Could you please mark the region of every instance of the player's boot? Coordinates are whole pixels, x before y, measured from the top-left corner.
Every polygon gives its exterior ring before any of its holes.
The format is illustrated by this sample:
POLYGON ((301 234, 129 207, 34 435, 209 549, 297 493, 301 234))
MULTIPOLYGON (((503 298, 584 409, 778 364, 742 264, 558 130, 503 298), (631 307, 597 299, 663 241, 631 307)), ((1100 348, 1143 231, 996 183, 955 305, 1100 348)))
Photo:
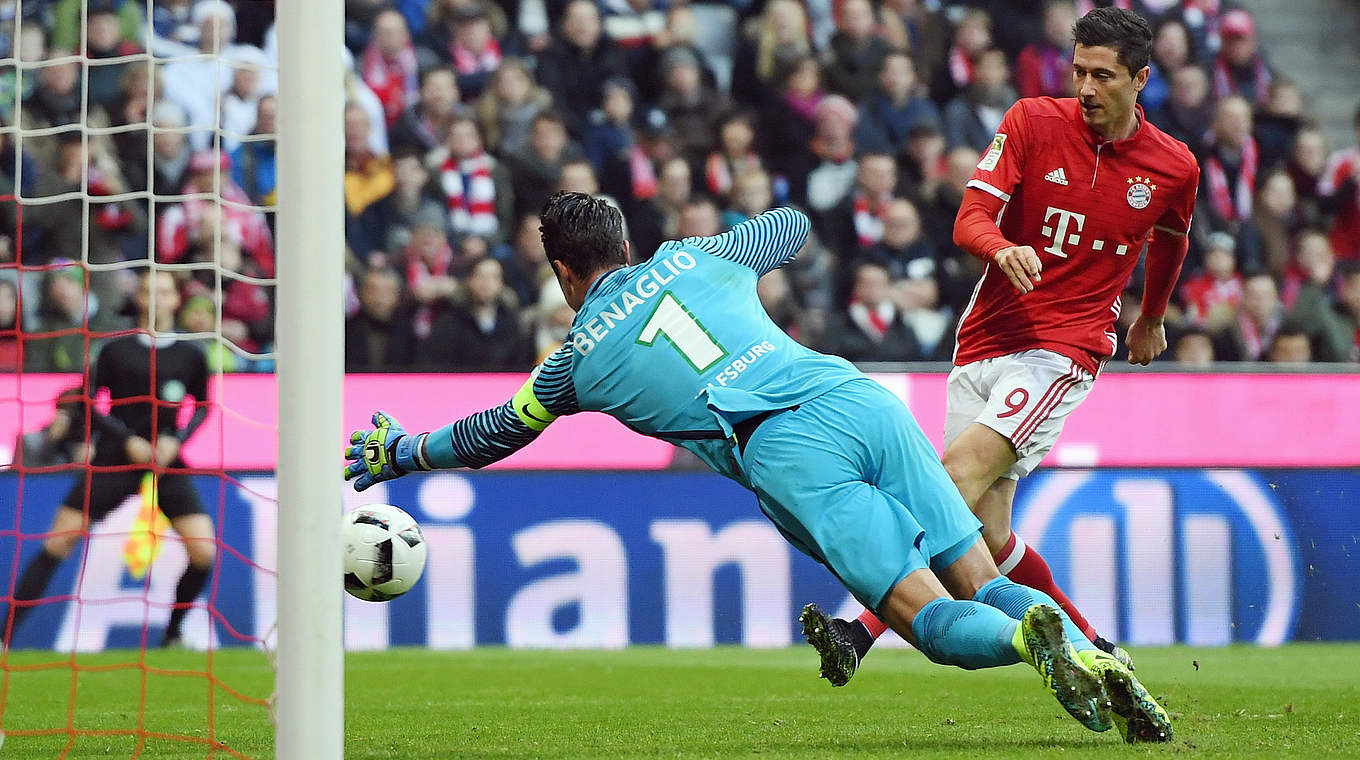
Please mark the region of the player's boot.
POLYGON ((799 617, 803 627, 803 635, 821 657, 821 677, 827 679, 834 688, 846 685, 857 669, 859 659, 845 621, 828 616, 815 602, 805 606, 799 617))
POLYGON ((1109 696, 1115 724, 1127 742, 1170 742, 1173 738, 1173 729, 1169 714, 1133 675, 1125 665, 1112 656, 1095 650, 1080 652, 1081 659, 1088 669, 1100 677, 1109 696))
POLYGON ((1092 643, 1100 650, 1114 657, 1130 671, 1136 670, 1130 653, 1118 645, 1098 635, 1092 643))
POLYGON ((1065 634, 1061 617, 1055 608, 1044 605, 1035 605, 1026 611, 1016 631, 1014 642, 1023 659, 1038 671, 1045 685, 1069 714, 1089 729, 1099 732, 1109 730, 1112 725, 1110 703, 1101 680, 1084 666, 1065 634))

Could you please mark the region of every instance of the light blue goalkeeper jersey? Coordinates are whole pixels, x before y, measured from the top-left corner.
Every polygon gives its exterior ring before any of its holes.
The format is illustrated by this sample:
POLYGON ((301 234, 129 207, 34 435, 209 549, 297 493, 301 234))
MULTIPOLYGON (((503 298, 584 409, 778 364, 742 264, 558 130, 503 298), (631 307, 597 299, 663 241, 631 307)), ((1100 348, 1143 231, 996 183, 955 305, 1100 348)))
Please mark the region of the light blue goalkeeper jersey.
POLYGON ((796 210, 781 208, 766 212, 719 236, 666 242, 648 262, 614 270, 594 282, 563 346, 542 363, 512 401, 452 424, 431 434, 426 444, 432 465, 480 467, 500 459, 526 445, 556 417, 581 411, 603 411, 639 433, 669 441, 692 451, 715 470, 750 486, 732 455, 732 426, 759 413, 797 405, 862 376, 849 362, 800 346, 768 318, 755 292, 759 276, 792 260, 807 238, 809 219, 796 210))

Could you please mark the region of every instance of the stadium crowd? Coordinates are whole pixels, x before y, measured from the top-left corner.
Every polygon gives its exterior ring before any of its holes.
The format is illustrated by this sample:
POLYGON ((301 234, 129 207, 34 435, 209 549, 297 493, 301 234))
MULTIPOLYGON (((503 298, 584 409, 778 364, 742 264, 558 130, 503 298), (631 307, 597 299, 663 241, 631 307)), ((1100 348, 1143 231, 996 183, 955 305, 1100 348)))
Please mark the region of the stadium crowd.
MULTIPOLYGON (((347 0, 345 70, 346 365, 350 371, 525 371, 562 341, 573 317, 544 259, 536 212, 559 188, 606 196, 624 212, 633 256, 647 256, 665 239, 718 233, 774 204, 798 205, 814 219, 814 233, 794 265, 763 277, 759 294, 777 323, 805 344, 864 363, 949 360, 954 330, 983 265, 954 246, 951 227, 966 183, 1007 109, 1018 97, 1071 95, 1069 28, 1093 0, 736 0, 726 4, 659 0, 347 0)), ((222 335, 208 340, 212 367, 228 371, 270 370, 274 261, 273 220, 277 59, 270 0, 174 0, 138 0, 90 0, 82 35, 81 0, 23 0, 0 0, 0 55, 24 62, 0 70, 0 117, 35 134, 0 131, 0 194, 48 201, 0 202, 0 370, 77 371, 90 351, 89 332, 124 328, 133 271, 79 266, 148 259, 203 267, 181 272, 181 330, 222 335), (152 67, 134 55, 147 50, 162 60, 152 67), (14 262, 43 269, 18 275, 14 262)), ((1148 119, 1191 147, 1203 171, 1190 251, 1168 322, 1172 360, 1192 367, 1225 360, 1355 362, 1360 356, 1360 149, 1331 145, 1306 111, 1299 87, 1271 68, 1249 13, 1219 0, 1114 0, 1147 16, 1155 28, 1152 76, 1140 99, 1148 119)), ((1142 283, 1134 277, 1119 316, 1121 332, 1137 315, 1142 283)))

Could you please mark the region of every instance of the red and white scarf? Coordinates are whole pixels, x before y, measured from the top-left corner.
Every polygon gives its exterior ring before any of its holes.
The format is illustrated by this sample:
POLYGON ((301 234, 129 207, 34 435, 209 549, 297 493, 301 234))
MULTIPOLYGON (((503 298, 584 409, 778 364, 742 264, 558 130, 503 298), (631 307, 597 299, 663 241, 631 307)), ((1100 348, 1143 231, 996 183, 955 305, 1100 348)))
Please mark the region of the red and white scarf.
POLYGON ((655 173, 655 167, 646 153, 639 145, 634 144, 629 149, 628 155, 631 181, 631 186, 633 197, 638 200, 645 200, 655 197, 658 192, 658 180, 655 173))
POLYGON ((879 242, 882 238, 884 225, 881 214, 886 207, 886 200, 882 199, 877 203, 871 204, 870 199, 862 194, 856 193, 853 202, 853 223, 860 247, 869 247, 879 242))
MULTIPOLYGON (((1212 88, 1215 99, 1221 99, 1231 95, 1238 94, 1238 88, 1229 67, 1221 54, 1214 61, 1212 88)), ((1253 97, 1256 104, 1266 104, 1269 99, 1269 88, 1271 81, 1271 75, 1261 56, 1257 55, 1252 62, 1254 85, 1253 97)))
POLYGON ((876 307, 872 309, 859 300, 852 300, 847 307, 848 316, 864 333, 877 341, 882 341, 886 335, 896 317, 896 308, 890 300, 885 300, 876 307))
POLYGON ((456 72, 466 75, 493 71, 498 68, 502 59, 502 55, 498 41, 493 37, 488 39, 487 45, 480 53, 476 53, 455 42, 450 44, 450 51, 456 72))
POLYGON ((414 103, 418 97, 417 58, 412 44, 408 41, 395 57, 390 59, 385 56, 375 43, 370 43, 364 53, 362 64, 363 80, 381 101, 388 126, 392 125, 410 103, 414 103))
POLYGON ((956 87, 961 88, 965 87, 973 82, 974 74, 974 63, 961 47, 955 46, 948 51, 948 68, 952 81, 956 87))
POLYGON ((757 154, 751 152, 742 157, 735 162, 730 162, 722 152, 716 151, 707 158, 705 170, 705 179, 708 190, 714 195, 725 197, 730 191, 733 183, 734 167, 737 174, 760 169, 762 165, 757 154))
POLYGON ((492 174, 493 160, 483 151, 459 162, 451 155, 441 167, 440 182, 445 196, 452 230, 458 235, 493 235, 499 230, 495 206, 495 185, 492 174))
MULTIPOLYGON (((406 276, 408 288, 414 291, 421 284, 430 278, 448 275, 453 259, 453 250, 445 242, 432 261, 427 261, 407 248, 406 255, 406 276)), ((413 326, 417 337, 423 339, 429 336, 437 311, 436 304, 423 304, 416 311, 413 320, 413 326)))
POLYGON ((1242 149, 1235 194, 1230 193, 1225 170, 1217 155, 1212 155, 1205 161, 1205 172, 1208 181, 1210 194, 1209 201, 1214 211, 1219 217, 1231 222, 1245 221, 1251 215, 1255 181, 1258 165, 1258 153, 1255 138, 1248 138, 1242 149))

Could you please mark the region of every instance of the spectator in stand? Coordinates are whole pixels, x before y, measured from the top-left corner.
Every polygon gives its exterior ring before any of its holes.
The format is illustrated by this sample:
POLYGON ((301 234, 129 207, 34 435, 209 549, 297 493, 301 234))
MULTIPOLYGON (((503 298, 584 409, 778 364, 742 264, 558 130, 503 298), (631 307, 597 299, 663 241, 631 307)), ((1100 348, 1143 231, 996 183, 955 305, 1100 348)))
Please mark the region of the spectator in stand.
POLYGON ((492 75, 488 86, 476 102, 475 112, 489 150, 499 156, 506 157, 522 154, 528 149, 531 127, 535 117, 552 108, 552 96, 535 82, 523 59, 505 58, 492 75))
POLYGON ((500 261, 487 257, 476 264, 463 283, 465 301, 442 314, 435 322, 429 339, 421 345, 420 362, 429 369, 490 372, 503 371, 523 371, 529 369, 534 356, 534 348, 517 314, 508 304, 504 296, 504 282, 500 261))
POLYGON ((345 227, 346 242, 352 252, 366 265, 374 254, 381 255, 385 248, 387 232, 392 223, 390 197, 395 187, 395 177, 390 156, 374 155, 369 148, 369 116, 362 108, 354 104, 347 104, 344 111, 345 167, 344 177, 345 227))
POLYGON ((1321 226, 1325 224, 1324 209, 1330 208, 1330 198, 1323 198, 1319 191, 1328 162, 1328 146, 1326 138, 1321 129, 1314 125, 1305 125, 1296 133, 1285 168, 1293 182, 1299 206, 1299 215, 1304 224, 1321 226))
POLYGON ((1299 233, 1296 244, 1297 254, 1284 274, 1281 291, 1281 299, 1292 320, 1297 313, 1310 314, 1309 318, 1301 321, 1311 325, 1317 323, 1312 314, 1325 307, 1306 303, 1311 300, 1329 304, 1336 296, 1338 289, 1336 274, 1336 261, 1327 236, 1319 230, 1305 229, 1299 233))
MULTIPOLYGON (((89 459, 90 449, 85 432, 86 427, 88 396, 84 386, 80 385, 62 390, 56 399, 53 419, 39 430, 20 434, 15 447, 15 460, 12 464, 19 468, 57 467, 74 463, 85 464, 89 459)), ((83 353, 80 358, 83 364, 84 358, 83 353)))
POLYGON ((187 177, 180 192, 186 195, 218 193, 225 204, 213 199, 192 197, 164 209, 157 230, 157 259, 163 263, 176 263, 182 260, 215 261, 213 247, 221 242, 229 242, 236 245, 262 277, 272 277, 274 273, 274 257, 272 236, 263 213, 250 207, 250 199, 230 178, 230 160, 226 155, 210 151, 201 151, 194 154, 189 161, 187 177))
POLYGON ((507 252, 501 257, 503 275, 507 285, 523 305, 541 301, 545 281, 555 283, 545 253, 540 234, 540 220, 537 213, 521 216, 507 252))
POLYGON ((20 334, 22 321, 20 317, 18 289, 14 282, 8 279, 0 279, 0 372, 13 373, 21 370, 21 352, 20 334))
MULTIPOLYGON (((192 18, 194 0, 161 0, 151 5, 152 19, 151 17, 152 35, 151 48, 153 53, 162 56, 173 53, 166 52, 182 49, 196 44, 199 38, 199 30, 192 18)), ((129 31, 134 35, 144 29, 144 25, 139 24, 129 31)), ((71 39, 78 39, 78 26, 71 39)), ((125 2, 123 6, 143 4, 132 2, 125 2)))
POLYGON ((1294 364, 1308 363, 1312 361, 1312 349, 1310 336, 1304 326, 1290 322, 1285 322, 1272 340, 1268 353, 1268 360, 1273 363, 1294 364))
POLYGON ((383 104, 386 125, 391 128, 397 120, 419 97, 417 59, 409 28, 403 15, 393 7, 379 12, 373 20, 369 42, 362 55, 362 79, 383 104))
POLYGON ((864 98, 859 107, 859 117, 854 141, 861 151, 881 151, 895 154, 904 148, 913 129, 926 125, 939 125, 941 117, 937 107, 920 90, 915 67, 909 55, 903 51, 891 51, 882 58, 878 73, 878 86, 875 92, 864 98))
POLYGON ((602 24, 604 33, 622 49, 629 68, 636 71, 642 68, 657 37, 661 35, 667 24, 666 3, 661 0, 612 0, 603 4, 604 16, 602 24))
MULTIPOLYGON (((963 199, 964 192, 979 159, 979 154, 970 147, 960 147, 948 151, 944 157, 944 168, 940 176, 917 186, 915 195, 918 208, 924 221, 925 234, 946 262, 967 261, 969 266, 962 278, 974 283, 981 274, 981 262, 958 249, 953 242, 953 223, 963 199)), ((970 284, 965 298, 972 292, 970 284)))
MULTIPOLYGON (((197 269, 184 289, 187 295, 213 295, 218 272, 221 271, 222 295, 220 328, 224 339, 247 351, 256 353, 272 350, 273 328, 271 293, 268 287, 234 275, 257 279, 273 277, 273 269, 267 269, 258 261, 244 255, 236 241, 225 234, 214 249, 198 248, 191 261, 203 263, 210 262, 215 267, 197 269)), ((220 225, 225 229, 226 210, 209 206, 202 219, 202 226, 211 229, 220 225)))
POLYGON ((1179 331, 1179 335, 1175 338, 1173 346, 1173 356, 1176 364, 1182 368, 1189 369, 1207 370, 1211 368, 1215 360, 1215 346, 1212 336, 1204 329, 1193 326, 1179 331))
POLYGON ((658 169, 657 192, 654 197, 636 206, 633 216, 629 220, 634 260, 644 260, 649 258, 663 241, 677 238, 680 212, 693 193, 692 173, 689 162, 683 157, 676 155, 661 163, 658 169))
POLYGON ((471 100, 480 96, 486 88, 489 80, 502 61, 502 54, 499 42, 494 35, 486 6, 478 2, 468 2, 459 6, 453 11, 454 33, 451 47, 452 65, 458 77, 459 89, 465 99, 471 100))
POLYGON ((533 344, 535 348, 535 362, 540 363, 560 347, 566 341, 575 319, 575 311, 571 309, 560 287, 551 275, 543 283, 538 298, 532 311, 533 344))
POLYGON ((953 42, 947 55, 946 66, 941 70, 941 75, 931 86, 931 97, 938 103, 946 103, 962 93, 974 80, 976 63, 983 53, 993 48, 990 16, 983 9, 971 8, 963 13, 954 30, 953 42))
POLYGON ((1219 28, 1222 45, 1213 64, 1213 83, 1212 90, 1215 98, 1221 100, 1233 95, 1241 96, 1251 103, 1266 105, 1269 99, 1269 87, 1273 76, 1258 48, 1253 18, 1246 10, 1234 9, 1223 14, 1219 28))
POLYGON ((893 49, 906 51, 911 55, 920 81, 925 85, 938 81, 945 69, 950 43, 949 23, 944 17, 944 13, 931 2, 920 0, 884 0, 880 9, 884 38, 893 49))
POLYGON ((936 252, 930 242, 924 238, 918 211, 909 200, 898 198, 889 202, 883 216, 883 235, 879 242, 866 251, 862 258, 881 262, 887 266, 893 282, 895 303, 902 312, 902 318, 917 339, 923 356, 937 360, 947 360, 953 348, 953 340, 943 340, 951 324, 950 311, 941 304, 943 269, 939 266, 936 252))
POLYGON ((218 310, 212 296, 203 291, 185 298, 177 316, 180 332, 205 336, 196 340, 205 352, 209 374, 252 371, 256 366, 265 367, 268 362, 261 360, 258 364, 235 353, 227 347, 227 340, 218 338, 215 334, 218 329, 218 310))
POLYGON ((530 127, 528 150, 524 153, 507 156, 508 173, 513 186, 514 218, 534 212, 542 207, 559 182, 561 169, 566 162, 583 157, 580 148, 570 138, 564 116, 556 110, 546 110, 535 116, 530 127))
MULTIPOLYGON (((27 129, 35 129, 80 123, 83 98, 79 65, 73 61, 57 63, 45 63, 36 71, 37 87, 24 99, 21 113, 21 126, 27 129)), ((48 56, 48 62, 71 56, 71 51, 63 49, 52 49, 48 56)), ((46 152, 49 156, 53 149, 49 148, 46 152)), ((51 140, 42 141, 51 146, 51 140)), ((34 149, 42 150, 35 144, 34 149)))
POLYGON ((863 153, 858 162, 853 186, 839 204, 820 216, 819 228, 827 243, 843 261, 848 261, 877 244, 883 235, 883 217, 896 191, 898 179, 896 160, 889 153, 863 153))
POLYGON ((227 152, 232 153, 239 146, 242 136, 250 134, 257 119, 257 105, 260 98, 272 92, 264 74, 270 74, 269 80, 273 79, 273 72, 268 70, 272 64, 263 52, 253 47, 240 47, 232 60, 230 72, 230 86, 222 95, 221 114, 218 126, 222 129, 221 142, 227 152))
MULTIPOLYGON (((422 69, 432 65, 451 65, 458 67, 458 60, 461 54, 465 63, 472 64, 468 57, 470 50, 481 51, 480 47, 468 47, 466 38, 459 39, 460 23, 472 18, 479 13, 486 19, 490 36, 494 40, 504 37, 508 30, 508 22, 500 4, 475 0, 430 0, 428 7, 428 20, 417 41, 417 52, 419 64, 422 69)), ((460 87, 464 72, 460 68, 460 87)), ((474 53, 471 57, 477 58, 482 53, 474 53)), ((499 42, 495 48, 499 56, 499 42)))
MULTIPOLYGON (((85 34, 86 56, 92 60, 106 59, 133 55, 142 52, 141 46, 132 41, 133 37, 125 37, 120 24, 118 0, 89 0, 85 34)), ((89 103, 105 110, 111 110, 121 98, 120 82, 128 66, 127 62, 88 66, 89 103)))
POLYGON ((852 269, 853 288, 849 302, 845 309, 832 317, 826 338, 826 350, 854 362, 891 362, 914 361, 924 358, 915 336, 902 320, 900 312, 893 299, 893 286, 888 268, 880 262, 861 259, 852 269))
POLYGON ((563 164, 559 173, 559 179, 554 192, 577 192, 592 196, 598 196, 600 192, 599 184, 593 168, 589 161, 583 158, 575 158, 563 164))
POLYGON ((839 95, 831 95, 819 101, 814 116, 815 131, 811 146, 812 157, 818 162, 807 175, 806 189, 807 205, 815 214, 823 214, 841 204, 853 189, 858 171, 853 134, 858 113, 850 101, 839 95))
POLYGON ((437 209, 421 211, 414 221, 409 241, 401 251, 399 264, 405 271, 405 283, 414 303, 414 312, 410 318, 416 338, 422 340, 426 339, 437 316, 444 311, 450 299, 458 293, 458 282, 453 268, 455 255, 444 234, 444 217, 437 209))
POLYGON ((1261 166, 1265 168, 1277 168, 1285 165, 1296 136, 1307 120, 1303 112, 1303 97, 1297 85, 1287 77, 1279 76, 1272 80, 1269 90, 1269 100, 1265 105, 1257 108, 1254 119, 1254 135, 1259 146, 1261 166))
POLYGON ((86 328, 94 330, 111 327, 107 319, 101 321, 97 301, 86 294, 84 269, 72 262, 67 266, 48 270, 42 274, 42 297, 39 305, 36 329, 26 336, 24 351, 24 370, 31 372, 53 372, 74 373, 83 372, 91 347, 87 342, 86 328))
POLYGON ((147 185, 148 129, 152 107, 159 99, 159 87, 146 66, 131 66, 125 68, 119 82, 119 98, 108 110, 109 126, 125 128, 110 135, 122 173, 133 191, 145 190, 147 185))
MULTIPOLYGON (((1071 30, 1076 18, 1072 0, 1046 0, 1043 10, 1043 39, 1029 44, 1020 52, 1016 64, 1016 85, 1020 97, 1066 97, 1072 95, 1071 57, 1073 45, 1071 30)), ((1146 97, 1146 87, 1142 96, 1146 97)))
MULTIPOLYGON (((88 41, 96 13, 110 16, 107 22, 113 29, 106 36, 116 35, 118 39, 133 40, 143 39, 146 27, 145 12, 149 4, 138 0, 86 0, 86 24, 82 31, 82 0, 56 0, 36 3, 38 19, 25 18, 25 25, 32 24, 41 25, 43 17, 50 13, 50 34, 52 47, 72 50, 80 46, 83 30, 88 41)), ((32 12, 28 3, 24 3, 24 16, 29 17, 32 12)), ((140 46, 133 52, 141 52, 140 46)))
POLYGON ((627 72, 622 53, 612 41, 603 36, 599 11, 593 0, 570 0, 563 11, 559 38, 537 59, 541 83, 553 94, 556 105, 563 112, 569 131, 579 135, 583 133, 590 111, 600 103, 603 83, 614 76, 625 76, 627 72))
POLYGON ((450 128, 454 120, 465 113, 460 101, 461 97, 453 70, 445 67, 435 67, 422 70, 420 77, 419 99, 410 104, 393 126, 390 135, 390 145, 393 151, 416 151, 423 155, 427 155, 439 149, 446 142, 450 128))
MULTIPOLYGON (((151 115, 153 129, 152 142, 153 182, 152 191, 158 195, 170 195, 178 193, 185 180, 189 161, 193 152, 186 134, 175 130, 187 126, 187 117, 182 106, 167 100, 157 102, 151 115)), ((128 164, 128 177, 145 177, 144 169, 139 173, 135 164, 128 164)))
POLYGON ((1360 109, 1357 109, 1354 121, 1358 144, 1337 152, 1329 158, 1318 185, 1318 194, 1324 201, 1323 210, 1332 213, 1331 240, 1333 249, 1338 259, 1345 261, 1360 261, 1360 109))
POLYGON ((393 165, 394 189, 390 197, 390 225, 386 231, 384 250, 389 252, 400 251, 410 242, 417 220, 423 218, 434 218, 439 220, 440 235, 443 236, 444 212, 431 183, 431 175, 417 154, 409 152, 394 154, 393 165))
POLYGON ((731 103, 726 95, 718 92, 703 82, 699 59, 687 47, 676 47, 667 51, 660 60, 660 69, 663 86, 657 105, 666 114, 668 123, 676 130, 679 150, 696 168, 703 165, 709 153, 715 149, 715 136, 719 122, 725 113, 731 110, 731 103))
POLYGON ((814 53, 810 41, 810 31, 804 6, 797 0, 768 0, 760 17, 751 19, 745 26, 734 60, 730 92, 734 100, 762 111, 768 100, 779 95, 784 83, 780 72, 793 61, 802 59, 814 53))
POLYGON ((762 171, 761 159, 755 150, 755 120, 749 113, 742 111, 731 111, 718 122, 716 150, 709 154, 705 163, 704 184, 707 191, 715 197, 727 197, 732 191, 735 177, 748 173, 762 171))
POLYGON ((1326 356, 1319 359, 1331 361, 1360 362, 1360 263, 1348 262, 1338 266, 1340 271, 1338 295, 1327 318, 1322 323, 1326 332, 1321 345, 1326 346, 1326 356))
POLYGON ((705 195, 694 195, 682 208, 678 224, 677 238, 682 239, 693 237, 709 237, 717 235, 722 232, 722 225, 718 206, 712 197, 705 195))
POLYGON ((1212 122, 1216 104, 1210 94, 1208 76, 1202 68, 1188 64, 1170 73, 1171 82, 1169 94, 1161 109, 1155 112, 1147 111, 1147 118, 1170 136, 1186 144, 1193 154, 1199 156, 1204 154, 1207 145, 1205 125, 1212 122))
POLYGON ((265 95, 258 99, 254 124, 250 131, 253 139, 241 141, 240 145, 230 154, 233 181, 240 186, 253 203, 260 205, 274 205, 276 201, 277 175, 276 139, 277 99, 275 95, 265 95))
POLYGON ((409 369, 414 365, 416 341, 409 313, 401 307, 401 279, 393 269, 372 269, 362 274, 358 291, 359 312, 345 321, 345 372, 391 372, 409 369))
POLYGON ((1259 168, 1259 152, 1252 134, 1252 113, 1250 104, 1240 96, 1229 96, 1218 103, 1213 124, 1211 142, 1201 160, 1204 191, 1199 196, 1199 209, 1196 215, 1214 231, 1225 231, 1237 238, 1252 215, 1252 204, 1259 168))
POLYGON ((824 80, 828 89, 857 102, 862 100, 874 90, 882 59, 892 50, 879 33, 873 5, 867 0, 841 0, 836 17, 836 31, 831 37, 824 66, 824 80))
POLYGON ((1185 306, 1185 318, 1193 325, 1217 332, 1231 324, 1235 318, 1243 298, 1244 281, 1236 266, 1234 239, 1225 233, 1213 233, 1209 238, 1202 271, 1187 279, 1181 289, 1181 296, 1185 306))
POLYGON ((1009 70, 1003 51, 991 49, 977 55, 973 79, 960 95, 949 102, 944 111, 943 118, 946 141, 950 147, 969 146, 980 153, 989 146, 1005 112, 1017 99, 1016 92, 1009 82, 1009 70))
POLYGON ((1238 361, 1264 361, 1269 347, 1283 322, 1284 310, 1279 298, 1276 283, 1268 274, 1260 273, 1248 277, 1244 284, 1242 306, 1231 329, 1231 338, 1238 361))
POLYGON ((356 104, 362 108, 368 116, 369 130, 369 149, 373 154, 385 156, 390 154, 390 146, 383 106, 377 95, 373 93, 354 70, 355 60, 347 48, 342 48, 343 60, 343 82, 345 102, 356 104))
POLYGON ((583 153, 595 168, 597 174, 605 178, 605 183, 615 188, 628 186, 621 176, 626 172, 632 150, 635 144, 634 119, 636 89, 631 80, 624 77, 617 77, 604 83, 600 108, 591 112, 590 121, 583 139, 583 153))
POLYGON ((661 60, 674 50, 683 50, 695 57, 703 86, 727 95, 726 91, 719 90, 713 65, 698 44, 698 23, 693 10, 688 4, 675 4, 665 13, 665 27, 642 52, 636 64, 629 64, 629 70, 635 84, 640 91, 648 93, 660 92, 665 86, 661 60))
POLYGON ((502 164, 484 150, 480 132, 472 116, 460 115, 452 120, 445 143, 449 155, 440 166, 438 180, 448 211, 448 229, 453 236, 477 235, 498 241, 506 233, 514 204, 510 174, 502 164))
POLYGON ((181 105, 186 111, 189 126, 194 128, 187 138, 195 150, 207 149, 212 143, 214 127, 217 121, 219 96, 231 81, 229 61, 234 60, 238 51, 235 43, 235 13, 231 5, 223 0, 203 0, 193 6, 192 21, 199 31, 196 49, 183 52, 207 57, 175 59, 165 64, 161 71, 165 97, 181 105))
POLYGON ((1260 182, 1253 208, 1253 216, 1243 237, 1245 241, 1244 252, 1240 259, 1241 269, 1248 271, 1266 270, 1278 278, 1283 275, 1289 262, 1293 234, 1304 225, 1292 180, 1287 172, 1278 169, 1266 175, 1260 182))
POLYGON ((1164 107, 1170 96, 1173 74, 1186 66, 1196 65, 1189 29, 1181 18, 1174 16, 1167 16, 1158 23, 1154 31, 1151 55, 1149 63, 1150 75, 1138 99, 1146 112, 1158 112, 1164 107))
MULTIPOLYGON (((763 161, 775 177, 776 187, 781 184, 788 189, 782 195, 795 204, 805 203, 807 196, 807 175, 816 163, 809 149, 816 131, 815 114, 824 97, 817 60, 809 53, 783 63, 775 78, 778 83, 775 96, 766 100, 759 113, 759 119, 763 161)), ((782 194, 776 189, 777 198, 782 194)))

